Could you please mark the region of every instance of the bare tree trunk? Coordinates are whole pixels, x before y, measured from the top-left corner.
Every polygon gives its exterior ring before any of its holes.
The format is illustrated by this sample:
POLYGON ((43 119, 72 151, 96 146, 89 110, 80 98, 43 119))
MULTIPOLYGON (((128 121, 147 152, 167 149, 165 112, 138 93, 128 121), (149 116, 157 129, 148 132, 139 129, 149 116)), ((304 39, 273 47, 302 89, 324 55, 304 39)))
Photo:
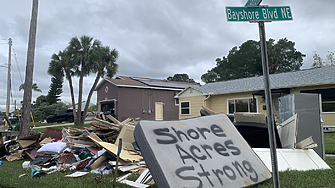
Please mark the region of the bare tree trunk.
POLYGON ((36 36, 37 25, 38 5, 38 0, 33 0, 32 13, 31 21, 30 25, 29 38, 27 56, 27 61, 25 79, 24 93, 22 109, 22 117, 20 125, 20 130, 19 137, 23 137, 29 135, 30 131, 30 112, 31 108, 32 90, 33 75, 34 63, 35 48, 36 36))
POLYGON ((81 68, 81 72, 79 80, 79 90, 78 101, 77 116, 75 120, 75 126, 79 126, 81 123, 81 117, 82 119, 81 112, 82 96, 83 84, 84 70, 83 70, 85 65, 84 64, 82 59, 81 68))
POLYGON ((82 117, 81 123, 84 124, 84 123, 88 109, 92 95, 98 83, 100 77, 102 73, 102 71, 99 71, 95 79, 94 83, 91 88, 89 94, 87 98, 86 103, 82 117))
POLYGON ((76 111, 75 102, 74 95, 74 91, 73 87, 72 78, 70 74, 71 73, 66 72, 66 76, 69 83, 70 90, 72 103, 73 110, 74 120, 75 120, 77 116, 76 111))

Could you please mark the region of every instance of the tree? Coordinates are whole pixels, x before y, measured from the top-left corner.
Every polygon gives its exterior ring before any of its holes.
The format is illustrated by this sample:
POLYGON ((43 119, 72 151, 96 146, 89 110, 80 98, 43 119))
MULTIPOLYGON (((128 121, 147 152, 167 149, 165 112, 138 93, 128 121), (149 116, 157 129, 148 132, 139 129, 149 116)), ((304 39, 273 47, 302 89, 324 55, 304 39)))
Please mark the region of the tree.
MULTIPOLYGON (((248 40, 242 44, 239 48, 236 46, 231 49, 226 57, 216 59, 216 66, 201 76, 202 81, 207 83, 221 81, 250 77, 262 75, 262 62, 261 58, 260 41, 248 40)), ((267 42, 268 62, 269 66, 269 74, 287 72, 295 70, 299 70, 302 65, 303 58, 305 55, 295 49, 295 43, 285 38, 281 39, 280 38, 276 44, 274 39, 269 39, 267 42)))
POLYGON ((67 105, 65 103, 59 102, 51 105, 50 106, 48 102, 42 102, 38 108, 32 108, 32 113, 34 116, 34 120, 37 121, 46 119, 47 116, 52 115, 56 112, 60 110, 67 109, 67 105))
POLYGON ((100 78, 105 76, 112 77, 116 73, 117 69, 116 59, 118 58, 118 53, 115 49, 111 50, 107 47, 102 46, 100 41, 87 36, 83 36, 79 38, 75 37, 71 39, 67 48, 63 51, 57 54, 59 55, 53 54, 52 59, 49 65, 48 72, 50 75, 54 75, 59 74, 63 76, 65 75, 69 83, 71 94, 72 104, 74 115, 74 121, 75 125, 79 125, 84 123, 85 118, 89 105, 91 97, 96 86, 100 78), (81 112, 82 110, 80 105, 83 100, 82 96, 83 94, 83 85, 84 77, 89 75, 91 73, 95 73, 96 77, 86 100, 86 105, 82 116, 81 112), (73 76, 79 77, 79 82, 78 105, 76 109, 72 79, 73 76))
POLYGON ((96 77, 94 82, 90 90, 87 98, 86 103, 81 121, 81 123, 84 123, 85 119, 89 106, 92 95, 97 85, 100 78, 103 77, 107 76, 108 77, 112 77, 116 74, 118 66, 116 63, 116 59, 118 58, 118 51, 115 49, 111 50, 108 46, 106 47, 99 47, 99 48, 98 52, 99 56, 95 62, 96 63, 92 64, 91 72, 96 73, 96 77))
POLYGON ((47 97, 43 95, 41 95, 35 99, 37 100, 33 102, 36 104, 32 105, 35 107, 33 108, 38 108, 43 104, 41 103, 46 103, 47 101, 47 97))
POLYGON ((34 60, 35 48, 36 36, 37 24, 38 4, 38 0, 33 0, 32 13, 30 26, 29 35, 28 47, 27 54, 27 61, 25 79, 25 87, 23 100, 22 111, 22 120, 21 118, 19 137, 23 137, 29 135, 30 131, 30 113, 31 107, 32 89, 30 88, 32 85, 33 76, 34 60))
POLYGON ((69 83, 71 98, 72 106, 74 110, 74 117, 76 120, 75 105, 74 92, 72 80, 72 76, 74 75, 73 69, 72 71, 74 64, 69 62, 73 59, 72 58, 68 53, 65 49, 64 51, 59 51, 58 54, 53 54, 51 58, 51 63, 50 61, 48 69, 47 73, 55 77, 63 77, 65 76, 69 83))
POLYGON ((95 112, 97 108, 97 106, 95 105, 93 105, 88 108, 88 112, 95 112))
POLYGON ((195 83, 194 79, 190 78, 189 79, 189 75, 184 73, 182 74, 174 74, 174 76, 172 77, 170 76, 166 79, 169 81, 177 81, 182 82, 195 83))
MULTIPOLYGON (((32 90, 39 92, 42 92, 42 90, 38 87, 36 83, 33 83, 32 86, 32 90)), ((19 91, 21 91, 23 89, 24 90, 25 83, 24 85, 24 83, 19 86, 19 91)))
POLYGON ((334 52, 329 52, 329 50, 327 56, 326 54, 326 59, 324 62, 323 60, 320 56, 316 51, 314 51, 313 57, 314 63, 313 61, 312 67, 320 67, 329 66, 333 66, 335 65, 335 61, 334 52))
POLYGON ((60 101, 60 96, 63 92, 63 88, 62 90, 64 80, 63 76, 57 75, 53 75, 51 79, 51 82, 48 93, 46 97, 47 100, 50 105, 53 104, 58 103, 56 102, 60 101))

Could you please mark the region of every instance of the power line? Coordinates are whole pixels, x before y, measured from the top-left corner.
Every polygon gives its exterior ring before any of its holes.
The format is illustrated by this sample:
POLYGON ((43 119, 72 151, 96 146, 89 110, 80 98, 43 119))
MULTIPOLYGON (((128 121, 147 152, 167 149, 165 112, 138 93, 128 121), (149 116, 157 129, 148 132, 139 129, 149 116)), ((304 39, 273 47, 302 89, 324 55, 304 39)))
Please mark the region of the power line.
POLYGON ((24 83, 23 80, 19 66, 17 59, 16 53, 14 47, 12 46, 14 57, 16 64, 19 72, 20 80, 21 78, 21 83, 24 83))

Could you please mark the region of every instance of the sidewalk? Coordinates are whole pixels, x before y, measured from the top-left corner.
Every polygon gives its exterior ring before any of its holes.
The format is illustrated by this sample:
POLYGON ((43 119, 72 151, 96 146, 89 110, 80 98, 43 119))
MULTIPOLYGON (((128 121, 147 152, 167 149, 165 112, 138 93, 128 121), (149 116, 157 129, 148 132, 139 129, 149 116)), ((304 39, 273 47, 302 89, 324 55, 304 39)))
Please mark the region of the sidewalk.
MULTIPOLYGON (((50 125, 44 126, 38 126, 31 128, 34 129, 45 128, 49 127, 53 127, 66 126, 74 125, 74 123, 65 123, 61 124, 50 125)), ((91 121, 93 120, 89 120, 85 121, 85 124, 93 122, 91 121)))

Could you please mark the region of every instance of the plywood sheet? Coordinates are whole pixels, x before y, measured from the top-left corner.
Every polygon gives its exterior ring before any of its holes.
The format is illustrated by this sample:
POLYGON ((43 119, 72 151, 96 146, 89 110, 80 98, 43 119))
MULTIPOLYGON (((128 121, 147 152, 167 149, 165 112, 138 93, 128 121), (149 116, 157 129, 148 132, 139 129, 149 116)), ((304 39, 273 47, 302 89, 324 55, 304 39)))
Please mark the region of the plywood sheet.
MULTIPOLYGON (((97 144, 102 147, 104 148, 115 157, 117 156, 118 149, 118 145, 113 144, 105 142, 100 141, 97 139, 91 136, 87 136, 91 139, 97 144)), ((143 159, 142 156, 138 155, 134 155, 129 152, 129 151, 122 149, 120 154, 119 156, 121 160, 125 162, 129 161, 133 162, 134 161, 139 161, 143 159)))

